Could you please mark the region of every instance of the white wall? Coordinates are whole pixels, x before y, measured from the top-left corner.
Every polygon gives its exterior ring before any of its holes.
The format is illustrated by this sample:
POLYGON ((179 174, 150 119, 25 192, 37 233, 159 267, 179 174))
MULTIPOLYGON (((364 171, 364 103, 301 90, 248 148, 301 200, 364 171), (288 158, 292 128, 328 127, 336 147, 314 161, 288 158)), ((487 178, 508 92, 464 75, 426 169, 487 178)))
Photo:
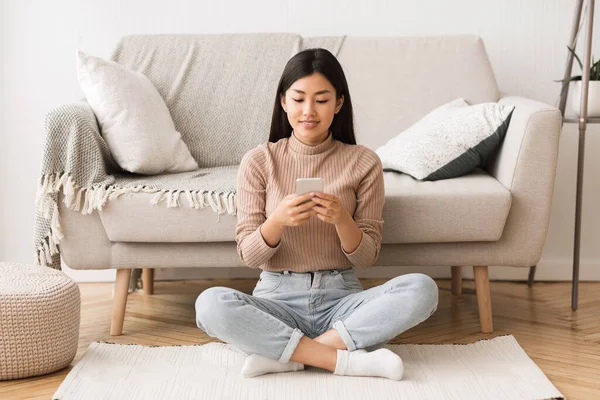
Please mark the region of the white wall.
MULTIPOLYGON (((205 2, 178 0, 168 2, 141 0, 78 1, 74 0, 35 1, 31 0, 2 0, 2 23, 2 102, 6 104, 5 115, 1 115, 0 180, 1 187, 0 260, 32 262, 33 205, 42 151, 44 113, 52 107, 79 99, 83 96, 78 86, 75 71, 75 49, 108 58, 118 39, 123 35, 145 33, 295 32, 306 36, 346 34, 356 36, 424 35, 473 33, 483 37, 501 90, 506 93, 521 95, 552 104, 557 103, 559 84, 552 81, 562 77, 574 4, 572 0, 508 0, 504 1, 474 0, 335 1, 313 0, 296 1, 266 0, 245 1, 239 0, 205 2)), ((538 272, 539 279, 569 279, 572 253, 577 130, 575 125, 564 125, 549 234, 538 272)), ((600 233, 600 213, 596 211, 600 196, 597 172, 600 168, 600 158, 594 155, 600 150, 599 126, 591 126, 588 132, 582 246, 582 279, 600 279, 600 247, 595 242, 600 233)), ((492 269, 491 276, 498 278, 524 278, 527 272, 523 270, 492 269)), ((87 272, 76 275, 82 279, 94 279, 113 275, 87 272)), ((600 55, 597 36, 594 46, 596 57, 600 55)))
MULTIPOLYGON (((5 89, 5 81, 9 78, 5 74, 6 69, 5 66, 5 42, 7 39, 7 14, 5 8, 5 2, 0 2, 0 15, 1 21, 0 28, 0 193, 4 192, 1 188, 5 188, 8 183, 4 176, 7 172, 6 164, 4 160, 4 148, 6 148, 5 141, 7 134, 7 121, 5 121, 5 108, 7 103, 5 89)), ((7 206, 4 200, 4 195, 0 194, 0 260, 4 258, 4 229, 5 214, 4 210, 7 206)))

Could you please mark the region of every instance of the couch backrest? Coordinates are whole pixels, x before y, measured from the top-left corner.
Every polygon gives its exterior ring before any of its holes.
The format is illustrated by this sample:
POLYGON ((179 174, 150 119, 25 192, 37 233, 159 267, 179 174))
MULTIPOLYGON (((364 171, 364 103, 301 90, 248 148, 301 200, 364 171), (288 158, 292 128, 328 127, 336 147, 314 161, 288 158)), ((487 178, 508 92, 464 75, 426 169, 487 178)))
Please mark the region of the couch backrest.
POLYGON ((462 96, 469 104, 498 101, 499 93, 493 72, 482 40, 475 36, 439 36, 432 37, 347 37, 338 55, 338 59, 344 68, 348 82, 354 108, 357 142, 374 150, 421 118, 436 107, 462 96))
POLYGON ((125 37, 121 39, 113 55, 113 60, 147 76, 156 87, 166 103, 177 129, 201 168, 238 164, 248 150, 268 140, 272 110, 277 86, 282 71, 300 37, 295 34, 239 34, 235 35, 146 35, 125 37))
POLYGON ((469 104, 498 100, 497 86, 482 40, 475 36, 408 37, 346 37, 343 43, 339 37, 303 38, 296 34, 272 33, 266 34, 187 35, 144 35, 123 37, 119 43, 111 59, 147 76, 157 88, 170 110, 174 123, 201 168, 237 164, 248 150, 268 140, 272 110, 277 84, 287 60, 300 49, 311 47, 328 47, 337 56, 346 73, 354 107, 357 142, 373 149, 384 143, 439 105, 462 96, 469 104))

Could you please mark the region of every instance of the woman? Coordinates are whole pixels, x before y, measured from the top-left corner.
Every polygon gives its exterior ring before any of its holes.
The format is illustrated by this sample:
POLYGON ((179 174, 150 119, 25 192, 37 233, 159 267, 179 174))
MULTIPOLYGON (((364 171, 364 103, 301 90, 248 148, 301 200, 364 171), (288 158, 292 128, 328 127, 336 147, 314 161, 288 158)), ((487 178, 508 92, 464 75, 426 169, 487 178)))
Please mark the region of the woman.
POLYGON ((248 377, 274 372, 297 371, 307 364, 331 371, 338 375, 375 376, 398 380, 402 378, 403 364, 399 356, 384 347, 368 352, 428 318, 437 308, 438 294, 436 283, 424 274, 409 274, 397 277, 379 286, 364 291, 352 267, 367 268, 375 263, 381 246, 382 212, 384 201, 383 171, 378 155, 367 148, 356 144, 351 100, 343 70, 336 58, 326 49, 310 49, 299 53, 289 60, 280 79, 274 106, 269 142, 251 150, 243 157, 238 174, 237 193, 238 219, 236 237, 238 253, 247 266, 263 269, 252 296, 230 288, 214 287, 204 291, 196 301, 197 325, 209 335, 234 344, 250 355, 245 362, 241 375, 248 377), (295 179, 320 176, 325 182, 325 191, 295 196, 295 179))

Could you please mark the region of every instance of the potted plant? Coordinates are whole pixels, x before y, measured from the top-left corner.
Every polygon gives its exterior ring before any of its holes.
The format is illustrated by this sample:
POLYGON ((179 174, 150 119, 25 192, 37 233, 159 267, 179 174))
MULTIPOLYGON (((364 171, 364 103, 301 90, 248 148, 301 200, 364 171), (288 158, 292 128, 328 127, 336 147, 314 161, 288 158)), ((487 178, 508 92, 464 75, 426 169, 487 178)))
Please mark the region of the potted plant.
MULTIPOLYGON (((600 60, 594 62, 593 56, 592 58, 590 72, 588 92, 588 108, 587 113, 588 117, 600 117, 600 60)), ((570 102, 572 110, 579 116, 582 85, 582 75, 576 75, 564 80, 560 80, 555 82, 562 82, 561 96, 572 81, 570 97, 570 102)), ((581 70, 583 71, 583 65, 580 59, 572 48, 567 46, 568 50, 571 52, 578 63, 581 70)))

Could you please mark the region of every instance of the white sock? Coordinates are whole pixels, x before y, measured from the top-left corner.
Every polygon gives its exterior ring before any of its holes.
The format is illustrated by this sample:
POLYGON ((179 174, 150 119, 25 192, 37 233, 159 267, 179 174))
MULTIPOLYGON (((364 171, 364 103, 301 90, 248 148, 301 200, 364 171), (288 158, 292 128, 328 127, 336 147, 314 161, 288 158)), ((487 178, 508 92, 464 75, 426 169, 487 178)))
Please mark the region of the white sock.
MULTIPOLYGON (((257 354, 253 354, 247 357, 242 368, 241 373, 242 376, 247 378, 254 377, 270 373, 293 372, 302 370, 305 368, 304 364, 293 362, 283 363, 257 354)), ((366 353, 366 350, 357 348, 356 353, 366 353)))
POLYGON ((241 371, 241 375, 246 378, 254 377, 270 373, 292 372, 302 370, 304 369, 304 364, 294 362, 282 363, 276 360, 271 359, 258 354, 252 354, 247 357, 241 371))
POLYGON ((365 376, 382 377, 394 380, 401 380, 403 373, 403 363, 401 358, 389 349, 382 348, 371 352, 350 352, 342 350, 337 350, 337 362, 334 374, 338 375, 353 376, 365 376))

